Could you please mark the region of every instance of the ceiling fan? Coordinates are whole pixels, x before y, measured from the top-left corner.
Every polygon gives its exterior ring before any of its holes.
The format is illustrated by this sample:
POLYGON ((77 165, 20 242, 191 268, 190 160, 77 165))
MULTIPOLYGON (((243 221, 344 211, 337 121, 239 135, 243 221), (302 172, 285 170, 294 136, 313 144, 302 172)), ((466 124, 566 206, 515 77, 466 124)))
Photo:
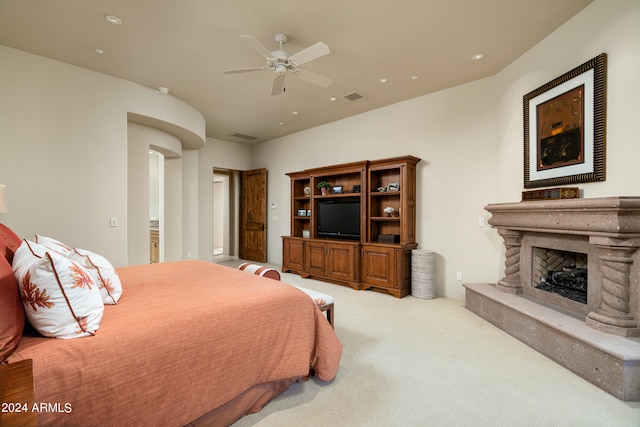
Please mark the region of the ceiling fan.
POLYGON ((285 34, 275 34, 275 41, 279 44, 279 49, 271 52, 261 44, 258 40, 251 36, 247 35, 240 35, 241 39, 267 59, 267 67, 258 67, 228 70, 222 72, 226 74, 232 74, 259 71, 274 70, 276 74, 273 81, 271 96, 279 95, 285 92, 285 75, 288 70, 296 77, 300 79, 324 88, 329 87, 332 83, 331 79, 309 71, 298 68, 299 65, 309 62, 330 53, 328 46, 322 42, 318 42, 294 54, 291 54, 283 49, 283 45, 288 39, 285 34))

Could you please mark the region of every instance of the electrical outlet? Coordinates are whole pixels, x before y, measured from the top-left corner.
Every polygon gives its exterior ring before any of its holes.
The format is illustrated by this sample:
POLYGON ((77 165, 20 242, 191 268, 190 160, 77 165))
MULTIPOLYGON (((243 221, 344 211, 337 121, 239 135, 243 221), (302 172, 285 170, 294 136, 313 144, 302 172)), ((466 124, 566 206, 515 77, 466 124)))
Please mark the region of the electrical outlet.
POLYGON ((456 280, 458 281, 462 281, 462 272, 457 272, 456 275, 456 280))
POLYGON ((484 217, 480 217, 478 220, 478 226, 480 227, 484 227, 485 225, 485 219, 484 217))
POLYGON ((110 226, 113 227, 117 227, 118 225, 118 221, 116 217, 112 217, 111 219, 110 217, 110 226))

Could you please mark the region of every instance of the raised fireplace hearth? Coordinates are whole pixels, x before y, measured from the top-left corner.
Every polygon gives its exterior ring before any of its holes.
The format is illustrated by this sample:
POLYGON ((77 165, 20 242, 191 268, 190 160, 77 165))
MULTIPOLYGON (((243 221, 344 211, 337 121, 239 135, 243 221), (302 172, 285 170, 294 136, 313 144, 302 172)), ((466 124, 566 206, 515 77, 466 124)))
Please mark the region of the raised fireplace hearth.
POLYGON ((505 276, 495 284, 465 284, 467 308, 622 400, 640 401, 640 250, 640 197, 608 197, 588 199, 574 199, 495 204, 484 207, 493 215, 489 222, 505 241, 505 276))

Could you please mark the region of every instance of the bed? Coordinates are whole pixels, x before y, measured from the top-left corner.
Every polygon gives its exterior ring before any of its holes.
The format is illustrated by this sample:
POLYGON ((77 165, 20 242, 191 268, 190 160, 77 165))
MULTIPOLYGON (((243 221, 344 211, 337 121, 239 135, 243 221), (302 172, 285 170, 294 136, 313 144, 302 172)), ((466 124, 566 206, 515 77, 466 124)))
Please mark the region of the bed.
MULTIPOLYGON (((326 318, 307 295, 290 285, 203 261, 181 261, 127 267, 115 269, 122 284, 122 295, 116 305, 105 305, 99 327, 93 336, 70 339, 46 338, 26 326, 11 354, 7 355, 6 341, 3 345, 5 364, 32 359, 36 403, 48 403, 47 410, 36 414, 39 425, 97 426, 110 425, 199 426, 226 426, 248 413, 256 412, 295 382, 306 380, 312 371, 322 381, 332 381, 337 375, 342 347, 326 318)), ((0 232, 0 262, 7 261, 15 250, 15 239, 5 227, 0 232)), ((7 309, 4 295, 1 309, 7 309)))

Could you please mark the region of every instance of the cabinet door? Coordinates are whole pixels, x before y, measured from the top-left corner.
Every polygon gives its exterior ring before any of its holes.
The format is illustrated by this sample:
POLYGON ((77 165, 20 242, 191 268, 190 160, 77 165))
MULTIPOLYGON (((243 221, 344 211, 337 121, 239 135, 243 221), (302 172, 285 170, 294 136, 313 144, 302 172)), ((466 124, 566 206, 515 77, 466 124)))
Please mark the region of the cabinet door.
POLYGON ((315 242, 308 242, 306 246, 305 257, 305 269, 308 274, 312 275, 325 276, 326 266, 326 244, 322 242, 319 243, 315 242))
POLYGON ((396 249, 382 246, 363 246, 362 253, 363 257, 362 262, 362 282, 370 285, 388 288, 393 288, 397 287, 396 279, 396 268, 397 264, 395 259, 396 249))
POLYGON ((159 232, 154 230, 150 231, 150 263, 158 263, 160 258, 159 255, 159 232))
POLYGON ((357 280, 356 269, 356 246, 347 244, 333 244, 327 244, 328 253, 327 268, 326 275, 331 278, 344 281, 353 282, 357 280))
POLYGON ((304 241, 297 239, 289 239, 285 238, 283 241, 283 268, 294 270, 299 272, 303 271, 304 265, 304 241))

